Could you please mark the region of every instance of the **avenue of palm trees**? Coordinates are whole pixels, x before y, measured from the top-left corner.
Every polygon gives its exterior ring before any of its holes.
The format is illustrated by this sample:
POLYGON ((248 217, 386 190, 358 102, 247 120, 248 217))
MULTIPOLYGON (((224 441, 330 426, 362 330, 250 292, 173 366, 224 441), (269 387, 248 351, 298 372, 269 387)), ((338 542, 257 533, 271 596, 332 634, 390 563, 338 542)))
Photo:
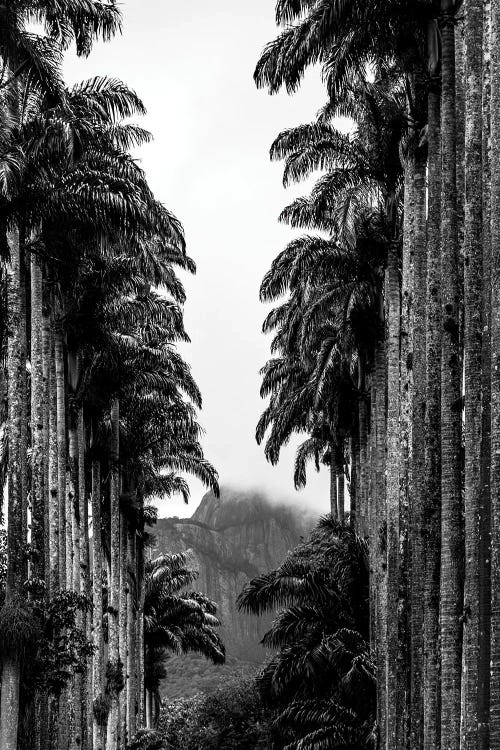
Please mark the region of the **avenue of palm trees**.
MULTIPOLYGON (((263 328, 272 335, 271 358, 262 370, 262 395, 269 400, 255 435, 273 464, 294 433, 302 436, 293 472, 297 489, 306 485, 308 464, 330 468, 331 515, 281 568, 248 584, 239 605, 253 613, 285 607, 265 639, 276 654, 263 671, 264 690, 281 680, 276 747, 299 726, 290 748, 400 750, 500 750, 500 0, 276 0, 277 37, 264 49, 255 71, 256 84, 272 93, 297 90, 308 67, 321 67, 326 91, 313 122, 281 132, 271 147, 271 159, 283 161, 285 186, 320 173, 310 194, 285 207, 279 220, 304 231, 274 259, 261 285, 261 300, 274 303, 263 328), (348 134, 338 128, 338 117, 351 121, 348 134)), ((225 659, 214 602, 188 588, 196 577, 185 554, 150 559, 148 525, 156 520, 149 499, 190 492, 184 476, 194 475, 217 494, 217 473, 203 455, 197 413, 202 396, 175 344, 188 340, 183 321, 184 290, 175 269, 194 272, 179 221, 154 197, 131 151, 152 136, 132 120, 145 112, 139 96, 116 78, 93 78, 68 88, 61 77, 62 56, 71 45, 83 57, 121 30, 121 15, 113 0, 9 0, 0 9, 0 464, 7 528, 7 563, 0 615, 0 750, 122 750, 156 720, 165 651, 197 651, 219 664, 225 659)))
POLYGON ((6 491, 7 561, 4 603, 0 611, 1 676, 0 739, 1 750, 86 748, 118 750, 133 738, 138 728, 152 724, 152 699, 159 677, 153 666, 165 649, 198 651, 214 661, 224 661, 224 649, 215 633, 215 605, 200 594, 179 594, 195 577, 184 555, 149 562, 147 524, 155 520, 149 498, 190 493, 183 475, 193 474, 217 493, 217 473, 203 457, 195 409, 201 405, 200 392, 174 344, 188 340, 183 324, 184 291, 174 269, 196 270, 186 251, 182 226, 154 196, 129 150, 149 140, 150 134, 130 119, 145 113, 139 96, 118 79, 94 78, 67 89, 61 77, 62 54, 72 44, 85 57, 97 40, 109 41, 121 27, 120 11, 113 1, 81 0, 26 2, 15 0, 1 7, 0 48, 2 63, 0 86, 0 466, 6 491))
MULTIPOLYGON (((306 436, 296 455, 295 484, 304 486, 308 462, 330 466, 332 516, 343 522, 347 482, 352 526, 368 539, 370 568, 370 641, 377 679, 376 746, 384 749, 471 750, 500 747, 500 124, 500 3, 496 0, 279 0, 275 7, 280 33, 265 49, 254 72, 256 84, 274 94, 283 88, 293 95, 309 66, 321 66, 326 93, 314 122, 282 132, 272 145, 271 158, 284 161, 284 185, 321 173, 311 193, 286 207, 279 219, 307 233, 294 240, 275 258, 261 285, 261 299, 277 303, 265 319, 264 332, 273 332, 272 357, 263 369, 262 395, 270 399, 257 427, 257 440, 265 442, 266 457, 274 464, 294 432, 306 436), (338 129, 338 116, 351 119, 348 135, 338 129)), ((319 737, 306 747, 337 747, 334 741, 319 737)))

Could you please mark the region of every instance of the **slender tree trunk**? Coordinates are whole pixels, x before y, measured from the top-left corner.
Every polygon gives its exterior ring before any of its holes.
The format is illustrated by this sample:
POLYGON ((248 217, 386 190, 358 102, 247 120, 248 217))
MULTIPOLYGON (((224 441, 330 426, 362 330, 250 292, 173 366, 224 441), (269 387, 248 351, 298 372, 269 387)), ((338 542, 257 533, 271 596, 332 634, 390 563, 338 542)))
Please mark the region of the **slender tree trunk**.
POLYGON ((425 402, 425 362, 426 258, 426 155, 417 147, 415 159, 414 194, 415 215, 413 265, 412 356, 412 447, 410 469, 410 561, 411 574, 410 579, 411 697, 410 738, 412 750, 421 750, 423 743, 423 707, 422 686, 423 664, 423 623, 424 545, 425 525, 424 510, 425 442, 424 438, 425 402))
POLYGON ((441 520, 441 447, 440 443, 441 393, 441 280, 440 257, 441 184, 440 129, 440 85, 434 79, 428 99, 428 206, 427 260, 426 349, 425 470, 425 506, 424 510, 426 521, 425 572, 423 597, 424 603, 424 663, 423 686, 424 721, 424 750, 434 750, 439 747, 440 737, 439 626, 441 520))
POLYGON ((71 577, 72 583, 72 587, 75 592, 80 592, 81 586, 80 575, 81 571, 80 566, 80 543, 81 537, 80 518, 80 503, 78 493, 79 486, 78 465, 78 434, 77 413, 72 409, 69 419, 68 446, 69 480, 68 487, 68 508, 71 512, 67 520, 71 522, 72 558, 72 572, 71 577))
MULTIPOLYGON (((108 646, 109 662, 112 669, 119 673, 122 668, 120 660, 119 627, 119 615, 120 559, 120 518, 119 495, 119 404, 116 398, 111 405, 112 447, 110 458, 110 511, 111 521, 110 534, 111 556, 111 570, 109 590, 108 633, 108 646)), ((113 685, 110 693, 111 703, 108 721, 106 750, 118 750, 119 734, 119 696, 117 688, 113 685)))
POLYGON ((42 279, 42 270, 39 258, 32 254, 31 259, 31 435, 31 499, 33 511, 32 516, 32 556, 34 577, 43 579, 45 575, 45 556, 44 552, 45 532, 45 513, 44 490, 45 467, 44 460, 44 412, 43 408, 44 392, 42 335, 43 320, 42 311, 43 284, 42 279))
MULTIPOLYGON (((96 706, 104 700, 103 688, 104 684, 103 674, 104 654, 103 611, 103 588, 102 584, 103 574, 102 563, 103 555, 101 539, 101 494, 100 463, 94 459, 92 463, 92 551, 93 568, 92 585, 93 615, 93 642, 95 649, 92 660, 93 705, 96 706)), ((97 714, 93 710, 93 750, 104 750, 105 737, 102 724, 97 714)))
MULTIPOLYGON (((70 525, 71 531, 71 548, 72 562, 71 587, 77 593, 81 593, 80 568, 80 522, 78 489, 79 485, 78 468, 78 458, 79 454, 77 422, 77 415, 73 406, 69 411, 68 457, 69 477, 67 484, 67 521, 70 525)), ((82 674, 74 674, 70 687, 70 696, 72 715, 70 735, 70 750, 75 750, 82 745, 82 674)), ((82 628, 82 613, 77 614, 77 627, 82 628)))
POLYGON ((46 291, 44 288, 43 293, 42 322, 42 366, 43 388, 42 406, 43 436, 43 466, 44 476, 43 480, 44 494, 44 562, 47 599, 50 595, 51 570, 50 561, 50 484, 49 461, 49 391, 50 385, 49 381, 50 365, 50 322, 46 297, 46 291))
MULTIPOLYGON (((23 538, 28 542, 28 494, 29 490, 28 479, 28 454, 27 456, 29 405, 28 399, 27 366, 28 353, 27 342, 27 294, 29 281, 26 266, 26 249, 25 234, 21 226, 20 231, 20 287, 19 291, 20 301, 20 332, 21 354, 20 386, 22 391, 21 406, 22 411, 21 420, 21 471, 22 493, 23 500, 22 511, 23 538)), ((23 574, 25 580, 31 575, 29 555, 24 555, 23 574)))
MULTIPOLYGON (((8 341, 7 365, 8 375, 8 426, 9 430, 8 497, 6 605, 22 597, 25 540, 23 526, 23 508, 24 504, 22 474, 22 454, 25 449, 22 439, 21 423, 23 412, 22 402, 26 392, 23 387, 25 365, 22 359, 23 346, 21 320, 21 264, 19 234, 17 227, 13 227, 8 234, 10 261, 7 279, 8 341)), ((2 676, 0 710, 0 749, 5 750, 17 750, 19 707, 20 669, 20 655, 14 643, 10 649, 2 654, 2 676)))
POLYGON ((443 326, 441 372, 441 431, 442 480, 441 485, 442 503, 441 526, 441 594, 440 607, 441 643, 441 750, 457 750, 460 744, 461 690, 461 623, 463 596, 461 503, 461 382, 459 332, 459 292, 456 181, 455 63, 454 42, 454 16, 447 1, 443 0, 442 29, 442 168, 441 279, 443 326))
POLYGON ((409 741, 411 656, 410 641, 409 580, 410 572, 409 537, 409 502, 411 479, 410 470, 412 431, 411 413, 412 399, 412 363, 410 354, 412 350, 413 265, 415 213, 414 182, 415 162, 412 148, 405 166, 404 222, 403 233, 401 337, 400 346, 401 375, 400 388, 400 399, 401 405, 399 459, 400 473, 399 520, 399 547, 400 553, 399 576, 399 607, 398 664, 398 749, 407 750, 409 741))
POLYGON ((364 392, 365 388, 364 377, 361 386, 361 396, 359 402, 359 436, 360 450, 359 495, 359 500, 358 504, 359 510, 359 533, 364 537, 368 534, 369 518, 368 498, 369 494, 369 448, 368 425, 368 410, 367 397, 364 392))
POLYGON ((143 542, 144 534, 144 512, 143 514, 144 502, 142 497, 139 493, 138 497, 139 521, 139 541, 137 547, 137 576, 138 598, 137 627, 136 653, 137 665, 137 698, 138 702, 137 721, 137 728, 140 729, 145 726, 145 650, 144 627, 145 580, 145 569, 144 546, 143 542))
POLYGON ((338 490, 337 494, 338 512, 338 519, 340 523, 344 523, 345 519, 345 479, 344 468, 341 466, 341 470, 338 475, 338 490))
POLYGON ((67 576, 67 566, 71 561, 66 559, 67 555, 66 546, 66 524, 67 520, 66 509, 66 421, 65 394, 64 351, 62 328, 60 322, 56 322, 54 334, 55 365, 57 412, 57 475, 59 514, 59 582, 61 589, 65 589, 70 583, 71 576, 67 576))
POLYGON ((337 477, 336 454, 336 447, 333 442, 330 447, 331 456, 330 463, 330 500, 331 516, 334 521, 338 521, 338 508, 337 485, 337 477))
POLYGON ((58 467, 57 422, 57 384, 55 358, 55 335, 54 326, 52 320, 49 331, 49 394, 48 404, 49 416, 49 450, 48 454, 49 474, 49 523, 50 533, 49 540, 50 562, 50 581, 49 588, 51 597, 55 596, 56 592, 60 587, 61 577, 59 569, 61 556, 60 549, 59 520, 59 500, 58 467))
POLYGON ((490 647, 490 605, 491 597, 490 574, 491 547, 490 538, 491 531, 490 526, 491 499, 490 494, 491 442, 491 241, 491 221, 490 198, 491 185, 490 154, 490 101, 491 89, 490 66, 491 8, 490 0, 484 0, 483 47, 483 94, 482 107, 483 113, 482 142, 483 160, 482 169, 483 203, 482 212, 483 270, 482 308, 483 322, 481 373, 482 391, 481 466, 481 518, 479 548, 479 642, 478 729, 479 738, 478 750, 489 750, 489 695, 490 647))
MULTIPOLYGON (((46 559, 46 520, 48 516, 48 507, 46 507, 46 494, 45 429, 45 411, 44 406, 46 389, 43 345, 43 279, 40 259, 31 253, 30 263, 31 267, 31 327, 31 349, 30 353, 31 373, 31 501, 32 505, 31 542, 32 575, 36 579, 48 581, 46 559)), ((48 692, 44 689, 39 689, 36 694, 35 701, 37 746, 44 750, 48 735, 48 692)))
POLYGON ((383 749, 386 745, 387 717, 387 677, 386 673, 387 595, 386 565, 387 561, 386 540, 387 533, 386 494, 385 472, 386 468, 386 410, 387 372, 385 342, 381 339, 376 346, 374 371, 375 411, 374 440, 374 526, 372 538, 375 550, 375 648, 378 679, 377 684, 377 722, 379 734, 379 747, 383 749))
POLYGON ((399 686, 398 682, 399 590, 399 510, 400 476, 399 454, 400 442, 399 424, 400 414, 400 335, 401 311, 399 273, 399 243, 393 241, 389 247, 387 271, 388 310, 387 329, 387 380, 388 390, 387 425, 387 468, 386 513, 387 535, 387 603, 386 626, 386 675, 387 727, 386 734, 387 750, 398 746, 398 718, 397 714, 399 686))
MULTIPOLYGON (((136 651, 136 621, 134 609, 134 598, 131 586, 129 584, 127 596, 127 641, 128 645, 127 664, 127 723, 129 743, 136 733, 136 688, 135 665, 137 656, 136 651)), ((134 526, 129 526, 127 541, 128 545, 128 556, 131 566, 136 560, 136 534, 134 526)))
POLYGON ((127 521, 123 513, 121 513, 120 534, 120 576, 119 599, 119 627, 120 659, 123 665, 125 682, 125 687, 120 693, 119 699, 120 709, 120 742, 123 747, 129 742, 127 720, 127 702, 128 680, 127 670, 129 645, 128 640, 128 632, 127 617, 128 613, 127 604, 127 598, 129 589, 127 551, 128 553, 128 540, 127 521))
POLYGON ((465 567, 462 699, 463 710, 461 747, 465 750, 477 750, 479 739, 479 604, 480 564, 479 545, 482 509, 481 466, 481 401, 482 315, 482 126, 483 0, 468 0, 466 22, 466 125, 465 160, 466 164, 464 250, 465 287, 464 320, 465 412, 465 567))
POLYGON ((500 215, 500 0, 492 0, 491 69, 491 246, 491 442, 491 627, 490 720, 490 748, 500 748, 500 257, 498 251, 500 244, 500 223, 498 219, 500 215))
MULTIPOLYGON (((83 407, 79 407, 78 414, 77 434, 78 440, 78 488, 79 510, 81 537, 80 550, 80 591, 90 602, 91 596, 89 552, 88 498, 86 489, 85 470, 85 458, 86 436, 83 407)), ((82 745, 85 750, 92 747, 91 696, 91 661, 89 657, 82 678, 82 745)), ((86 609, 82 614, 82 630, 86 634, 87 640, 91 640, 90 616, 86 609)))

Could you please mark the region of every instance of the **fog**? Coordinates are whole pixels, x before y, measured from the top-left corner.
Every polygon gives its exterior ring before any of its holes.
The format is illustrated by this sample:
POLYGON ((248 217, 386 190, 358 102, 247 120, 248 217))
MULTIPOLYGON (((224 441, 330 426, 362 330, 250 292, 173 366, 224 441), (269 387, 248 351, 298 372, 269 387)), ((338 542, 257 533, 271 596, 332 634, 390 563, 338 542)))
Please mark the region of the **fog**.
MULTIPOLYGON (((193 342, 183 350, 205 399, 200 419, 205 429, 203 443, 206 454, 219 471, 221 483, 265 492, 271 499, 302 504, 323 513, 329 509, 327 470, 317 475, 312 466, 307 489, 296 494, 292 482, 294 444, 284 449, 279 467, 270 467, 254 438, 255 426, 264 406, 259 395, 259 370, 269 356, 269 341, 260 332, 266 309, 258 300, 259 283, 274 257, 294 235, 291 230, 278 224, 277 217, 284 206, 306 190, 302 185, 285 192, 281 183, 281 166, 268 161, 269 146, 280 130, 312 119, 325 98, 318 72, 311 72, 297 96, 271 96, 255 88, 251 75, 263 45, 275 35, 274 0, 214 0, 210 4, 202 0, 126 0, 122 4, 124 15, 124 35, 107 45, 99 45, 87 61, 68 58, 65 73, 69 83, 96 75, 118 76, 138 91, 147 106, 148 114, 140 123, 152 131, 155 142, 141 148, 139 155, 156 196, 178 215, 185 228, 189 252, 199 266, 196 277, 185 279, 188 296, 184 319, 193 342)), ((160 503, 160 515, 191 515, 206 490, 194 479, 189 509, 178 498, 160 503)))

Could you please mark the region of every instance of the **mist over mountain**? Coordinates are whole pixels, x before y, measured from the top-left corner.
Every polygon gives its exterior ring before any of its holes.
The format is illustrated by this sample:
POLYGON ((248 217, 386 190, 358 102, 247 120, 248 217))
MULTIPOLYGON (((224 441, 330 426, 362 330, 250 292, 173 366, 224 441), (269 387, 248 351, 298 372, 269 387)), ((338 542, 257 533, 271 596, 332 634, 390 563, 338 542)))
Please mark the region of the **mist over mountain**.
POLYGON ((217 498, 210 492, 203 497, 202 502, 190 518, 172 518, 160 519, 154 529, 156 544, 153 554, 171 553, 192 549, 199 575, 194 587, 217 602, 222 623, 221 634, 227 649, 228 667, 216 668, 195 657, 170 659, 167 668, 169 672, 163 691, 171 698, 199 690, 209 690, 217 685, 218 677, 214 672, 254 667, 262 663, 267 654, 260 641, 270 622, 270 618, 250 616, 237 611, 236 600, 247 580, 278 566, 303 537, 308 536, 318 516, 306 509, 275 501, 262 492, 254 490, 241 490, 226 486, 221 488, 221 497, 217 498))

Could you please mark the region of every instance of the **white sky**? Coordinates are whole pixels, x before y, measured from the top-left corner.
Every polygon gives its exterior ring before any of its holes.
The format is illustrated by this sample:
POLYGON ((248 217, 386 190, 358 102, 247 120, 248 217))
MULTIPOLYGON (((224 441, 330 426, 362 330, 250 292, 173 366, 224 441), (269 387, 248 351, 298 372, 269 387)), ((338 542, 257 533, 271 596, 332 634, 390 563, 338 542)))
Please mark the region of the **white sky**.
MULTIPOLYGON (((186 326, 193 342, 183 352, 203 393, 204 406, 199 419, 207 432, 203 442, 206 455, 218 469, 221 483, 250 488, 266 488, 274 498, 311 505, 321 512, 329 510, 327 470, 317 475, 311 466, 308 487, 298 494, 293 490, 293 447, 284 450, 279 467, 269 466, 254 438, 256 424, 264 405, 259 396, 259 369, 269 356, 269 341, 260 331, 267 310, 258 300, 259 285, 273 258, 293 236, 291 230, 276 221, 282 207, 306 190, 304 186, 285 191, 281 183, 282 165, 269 163, 269 146, 280 130, 311 120, 325 99, 318 72, 310 73, 298 94, 289 98, 286 93, 272 97, 255 87, 252 76, 255 64, 265 43, 275 37, 274 0, 125 0, 122 4, 125 32, 108 44, 98 46, 87 60, 68 59, 65 72, 68 84, 100 74, 121 78, 139 93, 149 112, 140 123, 154 134, 154 142, 140 149, 140 158, 156 196, 178 216, 185 228, 189 251, 199 267, 196 277, 185 279, 188 297, 185 312, 186 326)), ((160 515, 191 515, 206 490, 195 480, 191 480, 192 498, 189 508, 175 498, 161 504, 160 515)))

